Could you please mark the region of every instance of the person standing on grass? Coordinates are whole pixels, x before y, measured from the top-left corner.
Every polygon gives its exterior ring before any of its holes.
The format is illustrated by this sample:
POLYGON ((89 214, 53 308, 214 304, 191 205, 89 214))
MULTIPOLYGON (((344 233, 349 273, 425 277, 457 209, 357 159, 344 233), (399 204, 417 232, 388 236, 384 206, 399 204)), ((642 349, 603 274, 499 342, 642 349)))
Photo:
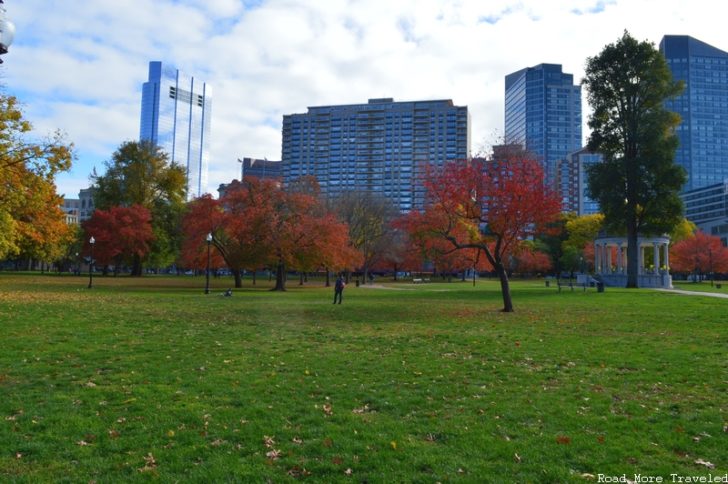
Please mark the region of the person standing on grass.
POLYGON ((341 275, 339 275, 335 283, 335 289, 334 300, 333 304, 337 304, 337 297, 338 299, 338 303, 341 304, 342 300, 343 291, 346 285, 341 275))

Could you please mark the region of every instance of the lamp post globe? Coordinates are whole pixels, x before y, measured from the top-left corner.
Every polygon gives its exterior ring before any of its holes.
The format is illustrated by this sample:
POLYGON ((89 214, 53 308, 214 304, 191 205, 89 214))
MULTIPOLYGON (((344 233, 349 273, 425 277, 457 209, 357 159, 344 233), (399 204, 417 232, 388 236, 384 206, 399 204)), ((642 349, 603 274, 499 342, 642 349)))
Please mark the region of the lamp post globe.
POLYGON ((211 244, 213 240, 213 236, 212 233, 208 233, 206 237, 207 247, 207 260, 206 275, 205 294, 209 294, 209 283, 210 263, 210 252, 211 244))
MULTIPOLYGON (((3 0, 0 0, 0 55, 6 54, 14 39, 15 31, 15 25, 6 18, 6 12, 3 0)), ((2 63, 2 59, 0 57, 0 63, 2 63)))
POLYGON ((90 289, 92 288, 93 280, 93 264, 94 266, 93 252, 95 241, 95 239, 92 235, 89 240, 90 248, 89 271, 89 281, 88 288, 90 289))

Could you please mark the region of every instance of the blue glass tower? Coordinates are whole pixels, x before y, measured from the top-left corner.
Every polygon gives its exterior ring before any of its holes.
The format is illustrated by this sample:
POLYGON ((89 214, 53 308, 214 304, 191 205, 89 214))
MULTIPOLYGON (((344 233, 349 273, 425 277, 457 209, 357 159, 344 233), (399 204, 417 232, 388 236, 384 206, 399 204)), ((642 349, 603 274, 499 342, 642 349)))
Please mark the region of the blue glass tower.
POLYGON ((427 165, 440 165, 450 160, 466 159, 470 153, 470 125, 467 107, 455 106, 451 100, 395 102, 391 98, 369 99, 367 104, 309 107, 307 113, 283 116, 282 167, 284 184, 303 176, 312 175, 316 177, 325 196, 332 198, 345 191, 372 191, 390 198, 402 212, 423 208, 425 199, 425 190, 422 182, 427 165))
POLYGON ((556 164, 569 153, 580 149, 582 144, 581 86, 573 84, 573 74, 562 73, 562 66, 554 64, 541 64, 536 66, 522 69, 506 76, 505 81, 505 142, 521 144, 542 162, 548 184, 553 185, 556 180, 556 164))
POLYGON ((677 130, 679 145, 676 155, 676 162, 687 170, 688 178, 683 190, 690 190, 719 183, 728 178, 728 53, 688 36, 666 35, 660 43, 660 50, 665 57, 674 79, 684 81, 685 89, 679 97, 666 103, 666 108, 682 116, 682 121, 677 130))
POLYGON ((186 168, 187 176, 187 195, 188 201, 207 192, 207 185, 209 158, 210 122, 212 94, 210 86, 203 82, 185 75, 175 68, 157 61, 149 62, 149 80, 143 84, 140 130, 140 139, 152 141, 161 148, 170 156, 170 160, 186 168))

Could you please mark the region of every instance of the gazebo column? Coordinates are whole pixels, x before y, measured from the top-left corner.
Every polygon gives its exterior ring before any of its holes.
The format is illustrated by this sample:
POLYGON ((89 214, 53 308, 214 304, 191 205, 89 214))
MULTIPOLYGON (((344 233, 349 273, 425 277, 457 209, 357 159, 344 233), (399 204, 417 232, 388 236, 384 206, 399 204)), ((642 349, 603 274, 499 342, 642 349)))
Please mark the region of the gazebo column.
POLYGON ((640 245, 638 247, 638 274, 641 274, 640 275, 644 273, 644 249, 645 248, 640 245))
POLYGON ((658 275, 660 264, 659 266, 660 258, 659 247, 657 242, 653 242, 653 251, 654 249, 653 257, 653 261, 654 267, 653 272, 658 275))
POLYGON ((595 242, 594 261, 594 270, 596 274, 600 274, 601 273, 600 266, 600 248, 601 244, 597 242, 595 242))
POLYGON ((620 242, 617 247, 617 272, 621 274, 622 272, 623 274, 623 258, 622 243, 620 242))
POLYGON ((666 269, 669 273, 670 264, 669 259, 669 242, 664 243, 664 264, 666 268, 666 269))
POLYGON ((609 246, 605 244, 606 258, 607 266, 607 270, 606 272, 610 274, 612 273, 612 255, 611 246, 609 246))

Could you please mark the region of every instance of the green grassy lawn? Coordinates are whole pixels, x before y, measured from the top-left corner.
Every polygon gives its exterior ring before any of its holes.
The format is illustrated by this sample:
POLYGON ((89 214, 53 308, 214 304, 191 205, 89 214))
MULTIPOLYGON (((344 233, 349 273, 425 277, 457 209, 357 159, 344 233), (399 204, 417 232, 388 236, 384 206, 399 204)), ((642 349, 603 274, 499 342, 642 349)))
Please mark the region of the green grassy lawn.
POLYGON ((85 278, 0 274, 0 482, 107 482, 159 480, 165 482, 285 482, 299 480, 330 482, 596 482, 596 475, 724 475, 728 470, 728 301, 643 290, 563 291, 535 282, 513 283, 515 314, 502 314, 497 283, 481 280, 474 289, 469 283, 389 284, 384 288, 346 287, 343 305, 332 305, 333 290, 318 286, 301 288, 292 280, 287 293, 269 293, 266 280, 236 291, 228 298, 219 295, 231 282, 214 279, 213 295, 202 294, 202 277, 95 278, 95 288, 87 291, 85 278))

